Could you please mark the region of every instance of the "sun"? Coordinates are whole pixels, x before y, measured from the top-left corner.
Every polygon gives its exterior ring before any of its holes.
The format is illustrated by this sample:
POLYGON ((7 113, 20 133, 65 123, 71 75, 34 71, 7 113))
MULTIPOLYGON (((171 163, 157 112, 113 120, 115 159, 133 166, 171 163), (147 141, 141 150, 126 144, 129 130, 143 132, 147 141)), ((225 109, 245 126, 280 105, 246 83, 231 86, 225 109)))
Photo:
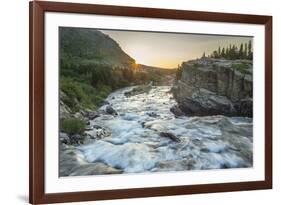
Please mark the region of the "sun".
POLYGON ((139 64, 138 63, 136 60, 133 64, 133 66, 136 70, 137 69, 139 64))

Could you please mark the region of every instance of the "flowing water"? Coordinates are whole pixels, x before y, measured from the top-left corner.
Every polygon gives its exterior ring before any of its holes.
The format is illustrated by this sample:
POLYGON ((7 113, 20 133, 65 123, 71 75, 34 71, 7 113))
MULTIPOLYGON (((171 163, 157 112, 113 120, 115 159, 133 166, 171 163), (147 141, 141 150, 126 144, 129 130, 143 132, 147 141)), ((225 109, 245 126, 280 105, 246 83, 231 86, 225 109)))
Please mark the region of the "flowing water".
MULTIPOLYGON (((170 92, 171 86, 153 86, 149 92, 127 97, 123 94, 134 87, 128 87, 117 91, 108 96, 107 100, 112 107, 117 111, 118 115, 116 116, 105 114, 91 121, 91 125, 98 125, 105 128, 111 132, 110 136, 94 141, 90 144, 81 146, 79 148, 88 162, 102 162, 112 167, 120 169, 125 173, 151 172, 158 171, 176 171, 229 168, 252 167, 252 119, 243 117, 208 116, 206 117, 189 117, 187 116, 177 117, 169 110, 172 106, 177 104, 170 92), (161 135, 160 132, 173 134, 179 141, 161 135)), ((99 109, 104 110, 106 105, 99 109)))

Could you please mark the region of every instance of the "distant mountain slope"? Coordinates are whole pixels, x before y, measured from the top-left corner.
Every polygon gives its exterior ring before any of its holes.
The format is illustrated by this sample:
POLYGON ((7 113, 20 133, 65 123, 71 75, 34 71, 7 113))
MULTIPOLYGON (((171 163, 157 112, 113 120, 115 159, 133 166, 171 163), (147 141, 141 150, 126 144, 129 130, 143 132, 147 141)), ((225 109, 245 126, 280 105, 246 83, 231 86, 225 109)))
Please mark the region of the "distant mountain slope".
POLYGON ((172 85, 174 82, 176 75, 176 69, 170 69, 157 67, 144 65, 142 64, 138 64, 138 69, 148 74, 155 85, 172 85))
POLYGON ((97 30, 93 29, 82 28, 78 28, 60 27, 60 40, 61 58, 69 61, 73 60, 77 61, 81 61, 86 64, 90 63, 99 64, 109 65, 119 67, 128 67, 132 66, 135 62, 135 60, 125 53, 120 47, 116 41, 115 41, 107 35, 97 30))
POLYGON ((157 67, 153 66, 150 66, 142 64, 138 64, 138 68, 139 68, 145 71, 150 72, 158 72, 164 74, 174 74, 176 72, 176 68, 170 68, 172 69, 166 68, 157 67))

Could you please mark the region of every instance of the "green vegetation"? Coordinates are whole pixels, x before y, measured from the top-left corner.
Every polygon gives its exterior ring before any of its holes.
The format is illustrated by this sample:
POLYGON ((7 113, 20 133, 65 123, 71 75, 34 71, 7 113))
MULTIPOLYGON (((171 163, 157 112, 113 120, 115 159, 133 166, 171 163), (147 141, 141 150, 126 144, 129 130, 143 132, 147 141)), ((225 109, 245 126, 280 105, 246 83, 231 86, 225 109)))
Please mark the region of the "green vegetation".
POLYGON ((103 101, 108 95, 111 91, 111 87, 102 84, 98 84, 96 88, 86 83, 79 82, 74 80, 71 78, 67 78, 63 77, 60 81, 60 89, 65 93, 62 97, 63 102, 74 112, 78 111, 82 108, 86 108, 95 110, 97 107, 101 105, 103 101))
POLYGON ((77 134, 82 134, 84 132, 86 124, 84 120, 76 118, 67 118, 69 119, 65 119, 61 120, 61 130, 66 133, 70 135, 77 134))
POLYGON ((237 70, 244 74, 251 74, 251 72, 249 70, 249 65, 246 63, 235 63, 237 64, 233 64, 232 67, 237 70))
MULTIPOLYGON (((220 47, 216 50, 211 53, 208 57, 213 58, 223 58, 232 60, 239 59, 245 59, 252 60, 253 58, 252 43, 250 40, 249 42, 244 44, 242 42, 240 45, 239 50, 238 47, 235 45, 231 45, 231 44, 227 47, 226 48, 224 47, 222 48, 220 47)), ((202 58, 206 57, 205 51, 202 56, 202 58)))
POLYGON ((62 100, 71 110, 74 113, 82 109, 90 109, 95 110, 101 105, 110 92, 120 88, 132 85, 146 84, 151 81, 156 82, 161 81, 161 77, 160 74, 153 70, 149 71, 138 67, 133 59, 125 53, 122 50, 116 42, 108 36, 99 31, 92 29, 68 28, 60 28, 60 90, 63 92, 61 96, 62 100))

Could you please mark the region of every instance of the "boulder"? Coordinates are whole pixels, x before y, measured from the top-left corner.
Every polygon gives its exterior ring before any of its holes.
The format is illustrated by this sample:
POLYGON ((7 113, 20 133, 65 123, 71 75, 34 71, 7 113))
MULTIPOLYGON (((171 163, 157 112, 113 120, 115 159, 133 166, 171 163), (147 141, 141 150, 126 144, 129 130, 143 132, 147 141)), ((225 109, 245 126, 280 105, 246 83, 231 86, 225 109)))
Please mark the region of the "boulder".
POLYGON ((87 112, 86 116, 89 120, 93 120, 98 117, 100 116, 98 112, 92 111, 88 112, 87 112))
POLYGON ((61 150, 59 156, 59 176, 80 176, 91 175, 112 174, 118 174, 124 172, 120 169, 118 169, 110 166, 102 162, 94 162, 92 163, 87 161, 84 156, 82 152, 74 147, 70 146, 66 148, 61 150))
POLYGON ((70 142, 70 139, 68 135, 66 133, 60 132, 59 135, 59 140, 61 144, 68 144, 69 146, 70 142))
POLYGON ((73 134, 75 135, 70 135, 69 137, 71 146, 72 145, 77 145, 86 144, 90 142, 91 141, 89 136, 86 134, 73 134))
POLYGON ((170 108, 170 110, 176 117, 185 115, 185 113, 180 109, 178 105, 174 105, 174 106, 170 108))
POLYGON ((248 99, 242 99, 238 105, 238 108, 237 108, 243 117, 244 116, 253 117, 253 102, 251 98, 246 98, 248 99))
POLYGON ((118 115, 118 113, 111 107, 113 106, 107 105, 105 109, 105 111, 107 114, 114 115, 118 115))
POLYGON ((161 132, 160 135, 161 137, 165 137, 171 139, 173 141, 177 142, 181 142, 180 138, 179 138, 172 133, 168 132, 161 132))
POLYGON ((110 130, 105 128, 98 125, 93 125, 93 128, 91 130, 87 131, 84 132, 92 139, 101 139, 107 137, 109 137, 111 134, 110 130))

